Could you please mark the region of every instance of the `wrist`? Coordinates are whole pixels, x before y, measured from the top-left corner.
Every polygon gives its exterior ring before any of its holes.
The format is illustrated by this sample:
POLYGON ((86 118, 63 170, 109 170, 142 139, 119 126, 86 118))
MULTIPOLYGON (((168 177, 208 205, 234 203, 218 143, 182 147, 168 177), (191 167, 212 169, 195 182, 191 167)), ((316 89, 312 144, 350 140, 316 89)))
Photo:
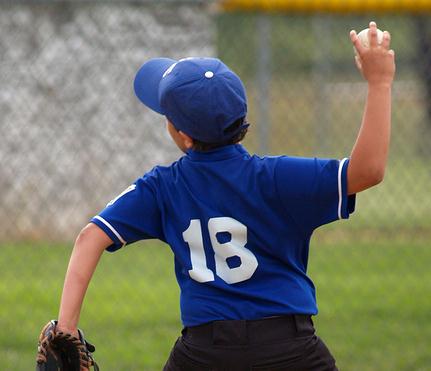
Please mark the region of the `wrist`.
POLYGON ((392 85, 392 81, 372 81, 368 81, 368 85, 369 89, 391 89, 392 85))
POLYGON ((67 323, 60 320, 57 323, 56 327, 57 331, 60 331, 68 333, 72 333, 77 331, 77 325, 75 325, 71 323, 67 323))
POLYGON ((57 333, 61 332, 66 334, 70 334, 75 337, 78 338, 79 338, 79 333, 77 328, 75 327, 76 328, 62 326, 58 324, 57 323, 56 329, 56 333, 57 333))

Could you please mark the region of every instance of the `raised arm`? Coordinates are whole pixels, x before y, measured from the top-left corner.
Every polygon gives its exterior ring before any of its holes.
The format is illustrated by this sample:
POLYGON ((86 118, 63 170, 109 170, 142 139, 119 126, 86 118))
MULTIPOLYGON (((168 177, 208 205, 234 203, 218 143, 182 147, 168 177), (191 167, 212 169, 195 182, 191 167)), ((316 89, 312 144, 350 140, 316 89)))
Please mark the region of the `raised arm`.
POLYGON ((61 331, 77 335, 77 328, 82 304, 88 285, 103 252, 108 246, 112 244, 112 240, 98 227, 94 224, 90 222, 81 232, 76 240, 67 271, 61 300, 59 316, 57 328, 61 331))
POLYGON ((394 52, 390 48, 390 34, 385 30, 382 43, 378 45, 377 34, 377 27, 375 22, 370 22, 370 47, 366 48, 361 43, 355 31, 351 31, 350 36, 353 44, 357 51, 356 65, 368 83, 368 92, 361 127, 352 151, 347 174, 348 194, 358 193, 379 183, 383 180, 388 154, 390 138, 391 120, 391 88, 395 70, 394 52))

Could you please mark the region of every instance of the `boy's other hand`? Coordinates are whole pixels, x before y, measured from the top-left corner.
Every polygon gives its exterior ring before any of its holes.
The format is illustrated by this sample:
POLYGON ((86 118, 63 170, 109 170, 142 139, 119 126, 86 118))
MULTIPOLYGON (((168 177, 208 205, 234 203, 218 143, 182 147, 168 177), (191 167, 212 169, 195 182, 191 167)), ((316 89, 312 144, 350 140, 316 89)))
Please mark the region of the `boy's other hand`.
POLYGON ((369 47, 363 46, 355 30, 350 31, 350 38, 357 52, 357 56, 355 56, 355 61, 358 68, 369 84, 384 85, 391 85, 395 74, 395 55, 394 51, 390 49, 390 35, 388 31, 384 31, 382 43, 378 44, 377 30, 377 26, 375 22, 370 22, 369 27, 369 39, 370 43, 369 47))
POLYGON ((70 334, 74 337, 79 338, 78 328, 69 328, 62 326, 59 323, 56 327, 56 331, 65 333, 66 334, 70 334))

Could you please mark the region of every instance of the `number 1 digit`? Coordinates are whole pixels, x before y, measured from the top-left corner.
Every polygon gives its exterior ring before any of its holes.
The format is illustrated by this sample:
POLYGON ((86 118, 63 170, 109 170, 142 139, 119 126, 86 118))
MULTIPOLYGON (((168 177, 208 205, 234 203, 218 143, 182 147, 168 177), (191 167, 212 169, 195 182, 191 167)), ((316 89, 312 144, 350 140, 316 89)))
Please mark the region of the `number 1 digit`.
POLYGON ((214 281, 214 275, 212 271, 207 268, 202 236, 201 227, 201 223, 199 219, 192 219, 189 226, 183 233, 183 237, 184 241, 188 243, 190 250, 192 269, 188 271, 191 278, 198 282, 202 283, 212 281, 214 281))

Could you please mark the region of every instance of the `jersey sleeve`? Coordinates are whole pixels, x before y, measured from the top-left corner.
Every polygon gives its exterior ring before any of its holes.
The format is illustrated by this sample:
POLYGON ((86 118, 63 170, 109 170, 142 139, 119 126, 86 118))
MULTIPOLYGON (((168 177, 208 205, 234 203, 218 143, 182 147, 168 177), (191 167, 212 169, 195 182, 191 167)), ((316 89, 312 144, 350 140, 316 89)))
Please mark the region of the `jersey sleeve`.
POLYGON ((292 218, 297 221, 304 230, 310 232, 322 225, 341 219, 347 219, 354 210, 356 195, 347 196, 347 170, 350 159, 336 160, 332 159, 300 158, 281 156, 275 168, 275 177, 277 190, 283 206, 292 218))
POLYGON ((131 185, 118 196, 107 204, 106 208, 96 215, 90 221, 100 227, 112 240, 113 244, 107 248, 108 251, 113 252, 128 244, 145 239, 157 239, 164 240, 163 230, 161 220, 161 216, 154 187, 151 183, 148 177, 144 176, 131 185))

